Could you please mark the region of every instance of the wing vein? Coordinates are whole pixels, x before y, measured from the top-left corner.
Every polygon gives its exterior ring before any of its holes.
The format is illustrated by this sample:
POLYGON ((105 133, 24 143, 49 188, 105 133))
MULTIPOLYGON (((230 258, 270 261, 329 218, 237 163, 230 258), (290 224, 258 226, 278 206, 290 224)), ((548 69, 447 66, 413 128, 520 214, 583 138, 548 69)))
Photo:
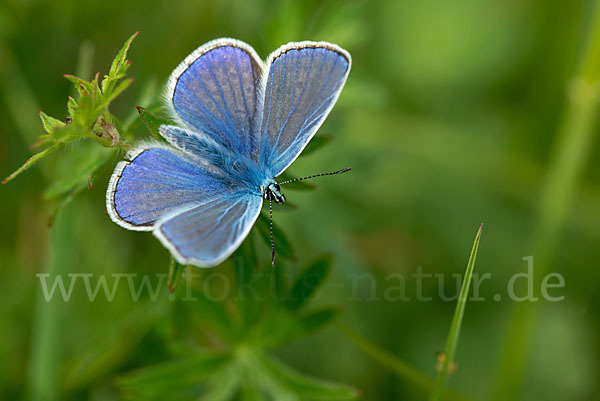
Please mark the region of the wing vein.
MULTIPOLYGON (((212 67, 212 60, 207 60, 210 61, 206 63, 208 69, 216 85, 216 87, 223 102, 223 107, 227 108, 227 103, 225 100, 222 87, 220 82, 217 77, 212 67)), ((223 113, 232 134, 232 138, 235 138, 235 131, 232 124, 232 121, 229 115, 225 110, 220 108, 217 102, 213 99, 215 103, 223 113)))
MULTIPOLYGON (((304 94, 307 84, 308 79, 304 81, 302 90, 294 107, 290 111, 286 120, 282 126, 279 133, 276 141, 273 146, 273 150, 274 149, 278 148, 280 138, 292 115, 296 110, 304 94)), ((312 66, 314 57, 314 53, 311 52, 311 56, 309 65, 309 69, 307 73, 307 77, 309 77, 312 70, 312 66)), ((297 57, 296 74, 294 78, 294 90, 295 88, 295 84, 297 76, 298 63, 299 57, 297 57)), ((292 92, 292 102, 293 100, 294 92, 292 92)))

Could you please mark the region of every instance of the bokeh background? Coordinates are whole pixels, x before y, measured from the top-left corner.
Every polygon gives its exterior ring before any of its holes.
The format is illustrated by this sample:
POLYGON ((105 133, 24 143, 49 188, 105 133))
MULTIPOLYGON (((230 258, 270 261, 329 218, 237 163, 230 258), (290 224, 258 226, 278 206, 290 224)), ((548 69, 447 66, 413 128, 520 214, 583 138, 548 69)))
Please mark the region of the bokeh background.
MULTIPOLYGON (((341 321, 420 374, 435 378, 436 354, 443 349, 455 304, 439 299, 439 280, 424 279, 423 294, 432 301, 417 301, 415 272, 446 275, 441 285, 446 294, 456 294, 455 275, 463 272, 477 227, 485 222, 476 271, 491 274, 479 291, 486 300, 468 303, 450 387, 469 400, 599 400, 600 328, 600 179, 596 98, 600 73, 600 25, 596 1, 499 0, 301 1, 45 1, 3 0, 0 6, 0 175, 7 176, 31 154, 28 148, 42 132, 37 110, 62 118, 66 117, 66 99, 73 89, 61 74, 74 72, 90 59, 89 72, 105 71, 126 38, 140 30, 129 53, 135 82, 110 109, 123 120, 135 112, 136 101, 149 81, 161 86, 172 70, 189 52, 208 40, 226 35, 251 43, 262 57, 287 41, 312 39, 335 42, 353 54, 353 69, 338 104, 320 131, 334 138, 329 145, 292 165, 291 171, 299 176, 352 166, 352 173, 315 181, 316 191, 287 191, 298 210, 274 214, 297 250, 297 261, 285 264, 290 275, 325 251, 334 254, 333 272, 314 304, 338 304, 344 309, 341 321), (550 292, 565 299, 559 302, 517 303, 507 298, 507 283, 514 274, 527 271, 523 257, 534 255, 535 295, 543 275, 556 271, 564 276, 565 287, 550 292), (407 301, 385 299, 386 290, 398 285, 396 273, 404 275, 407 301)), ((162 341, 175 316, 166 295, 151 303, 146 293, 135 303, 124 288, 111 303, 102 298, 90 303, 78 286, 70 302, 43 302, 38 273, 166 273, 170 256, 151 235, 123 230, 105 216, 104 191, 116 159, 93 180, 93 191, 85 191, 63 210, 50 230, 46 222, 56 204, 42 197, 45 188, 60 174, 56 167, 68 148, 0 189, 0 399, 118 400, 115 376, 167 358, 162 341), (83 371, 72 368, 88 360, 83 371)), ((277 350, 278 357, 304 373, 357 386, 365 400, 421 400, 429 395, 409 377, 376 362, 336 326, 277 350)), ((268 260, 269 249, 261 244, 258 249, 268 260)))

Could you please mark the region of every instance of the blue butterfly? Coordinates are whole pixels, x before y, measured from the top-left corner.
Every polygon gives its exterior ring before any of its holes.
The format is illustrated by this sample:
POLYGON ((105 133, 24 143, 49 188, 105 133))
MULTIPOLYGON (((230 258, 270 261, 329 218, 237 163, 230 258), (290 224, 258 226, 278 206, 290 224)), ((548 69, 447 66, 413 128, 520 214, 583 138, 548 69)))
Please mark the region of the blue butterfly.
MULTIPOLYGON (((134 150, 126 156, 130 161, 118 163, 111 178, 107 192, 107 209, 112 220, 127 229, 152 232, 181 264, 209 267, 219 264, 237 249, 249 232, 260 213, 263 200, 283 202, 285 197, 275 179, 297 158, 319 128, 337 100, 350 70, 351 58, 348 52, 334 44, 308 41, 287 44, 276 50, 263 62, 249 45, 235 39, 219 39, 207 43, 194 51, 174 70, 167 83, 165 101, 177 125, 161 125, 160 134, 169 144, 149 143, 134 150)), ((336 174, 349 170, 343 170, 320 175, 336 174)))

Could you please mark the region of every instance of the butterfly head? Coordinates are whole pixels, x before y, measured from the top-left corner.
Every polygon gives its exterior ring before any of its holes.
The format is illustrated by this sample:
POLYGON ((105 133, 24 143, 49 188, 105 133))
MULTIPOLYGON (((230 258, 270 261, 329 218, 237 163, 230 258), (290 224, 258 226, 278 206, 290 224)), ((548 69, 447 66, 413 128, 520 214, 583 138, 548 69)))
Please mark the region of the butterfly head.
POLYGON ((281 191, 280 185, 273 181, 269 183, 263 193, 263 195, 265 199, 270 201, 274 201, 277 203, 282 203, 286 200, 285 196, 281 191))

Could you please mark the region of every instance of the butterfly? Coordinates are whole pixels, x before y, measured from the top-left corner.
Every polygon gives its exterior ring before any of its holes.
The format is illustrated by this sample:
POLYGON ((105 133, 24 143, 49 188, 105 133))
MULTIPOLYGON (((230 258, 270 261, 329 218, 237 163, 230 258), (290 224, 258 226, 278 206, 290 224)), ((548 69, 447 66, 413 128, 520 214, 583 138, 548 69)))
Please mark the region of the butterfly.
MULTIPOLYGON (((272 263, 276 264, 272 233, 272 202, 280 203, 286 201, 280 186, 288 182, 277 183, 275 179, 300 155, 333 107, 344 85, 351 67, 351 58, 348 52, 333 43, 308 41, 289 43, 272 52, 264 63, 252 47, 238 40, 225 38, 208 42, 191 53, 173 72, 167 82, 165 99, 175 125, 160 125, 159 132, 166 142, 147 143, 129 152, 126 160, 118 163, 110 180, 106 197, 108 214, 114 222, 130 230, 151 231, 180 264, 207 267, 218 265, 234 252, 246 237, 261 211, 263 200, 269 200, 271 223, 272 263)), ((345 169, 316 176, 342 173, 350 169, 345 169)))

